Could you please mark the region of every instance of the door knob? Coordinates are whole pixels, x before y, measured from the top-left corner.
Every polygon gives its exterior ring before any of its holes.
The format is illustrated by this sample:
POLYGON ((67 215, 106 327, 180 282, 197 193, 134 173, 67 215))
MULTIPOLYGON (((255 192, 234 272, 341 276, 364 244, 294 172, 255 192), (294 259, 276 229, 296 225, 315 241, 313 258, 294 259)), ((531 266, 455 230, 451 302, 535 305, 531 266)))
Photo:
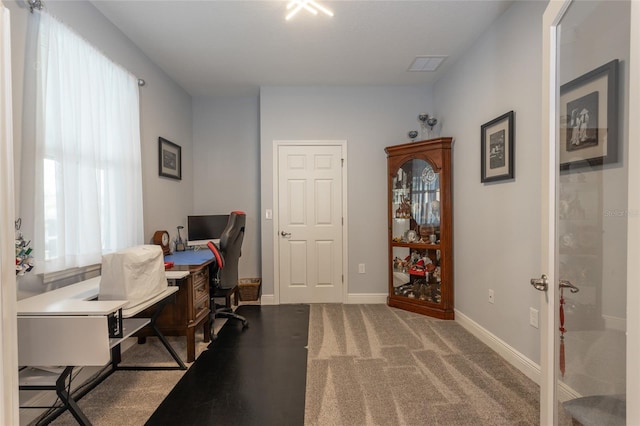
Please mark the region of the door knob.
POLYGON ((548 285, 547 276, 543 274, 541 278, 535 279, 535 278, 530 280, 530 284, 537 290, 542 291, 547 291, 548 287, 548 285))
POLYGON ((559 283, 559 287, 562 288, 569 288, 571 293, 577 293, 579 290, 579 288, 578 288, 571 283, 570 281, 566 280, 560 280, 559 283))
POLYGON ((286 232, 282 231, 281 232, 281 236, 287 238, 291 236, 291 233, 286 232))

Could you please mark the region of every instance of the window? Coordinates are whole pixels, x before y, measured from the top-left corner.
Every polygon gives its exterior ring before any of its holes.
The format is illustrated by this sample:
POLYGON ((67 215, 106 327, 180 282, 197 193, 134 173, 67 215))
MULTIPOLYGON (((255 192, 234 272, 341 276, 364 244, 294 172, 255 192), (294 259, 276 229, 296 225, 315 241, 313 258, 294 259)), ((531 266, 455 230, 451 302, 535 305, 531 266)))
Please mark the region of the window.
POLYGON ((102 254, 141 244, 143 240, 142 205, 142 182, 139 121, 139 98, 137 78, 111 61, 91 45, 53 17, 43 12, 40 17, 38 44, 37 104, 36 108, 35 197, 34 239, 39 249, 37 258, 44 273, 100 263, 102 254))

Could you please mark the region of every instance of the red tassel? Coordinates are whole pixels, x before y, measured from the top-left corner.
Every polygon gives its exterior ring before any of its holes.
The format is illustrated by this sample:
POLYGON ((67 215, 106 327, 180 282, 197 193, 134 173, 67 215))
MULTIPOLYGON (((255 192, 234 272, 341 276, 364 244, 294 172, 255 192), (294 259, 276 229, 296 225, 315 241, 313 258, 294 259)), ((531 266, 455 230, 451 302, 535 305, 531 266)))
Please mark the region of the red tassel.
POLYGON ((565 374, 565 353, 564 338, 565 337, 561 336, 560 341, 560 350, 559 357, 560 371, 563 378, 565 374))
POLYGON ((559 309, 560 309, 559 313, 560 325, 559 331, 561 332, 560 339, 559 363, 560 371, 563 378, 565 374, 565 353, 564 338, 564 334, 566 330, 564 327, 565 318, 564 311, 564 305, 565 301, 563 295, 563 290, 564 289, 560 288, 560 305, 559 309))

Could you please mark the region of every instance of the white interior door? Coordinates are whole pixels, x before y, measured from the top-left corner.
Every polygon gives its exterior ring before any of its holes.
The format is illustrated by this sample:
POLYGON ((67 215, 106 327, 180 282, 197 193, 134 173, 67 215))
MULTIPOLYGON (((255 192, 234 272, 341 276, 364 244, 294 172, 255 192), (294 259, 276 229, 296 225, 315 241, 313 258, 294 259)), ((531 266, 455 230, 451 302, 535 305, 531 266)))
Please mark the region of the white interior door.
POLYGON ((278 203, 277 232, 279 269, 279 303, 342 303, 343 285, 343 261, 342 150, 342 145, 305 145, 278 145, 278 203))
POLYGON ((628 243, 637 245, 639 235, 630 233, 629 170, 638 166, 638 160, 629 156, 629 87, 631 24, 631 2, 587 1, 550 1, 543 22, 543 133, 547 138, 543 151, 543 273, 547 276, 531 283, 544 290, 541 353, 541 425, 570 424, 575 420, 583 424, 628 424, 626 401, 637 401, 637 390, 629 392, 627 366, 627 331, 638 330, 638 324, 630 324, 627 317, 628 243))

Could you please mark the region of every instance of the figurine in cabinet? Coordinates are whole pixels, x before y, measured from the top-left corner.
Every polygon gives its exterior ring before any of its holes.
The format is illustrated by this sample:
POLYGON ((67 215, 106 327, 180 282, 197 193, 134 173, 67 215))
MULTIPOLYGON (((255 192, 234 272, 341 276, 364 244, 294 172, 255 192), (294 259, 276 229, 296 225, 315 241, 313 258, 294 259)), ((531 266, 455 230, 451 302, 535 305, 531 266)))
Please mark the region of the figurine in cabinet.
POLYGON ((435 237, 435 227, 432 225, 423 225, 421 226, 420 227, 420 242, 423 243, 428 243, 430 242, 430 238, 433 234, 435 237))

